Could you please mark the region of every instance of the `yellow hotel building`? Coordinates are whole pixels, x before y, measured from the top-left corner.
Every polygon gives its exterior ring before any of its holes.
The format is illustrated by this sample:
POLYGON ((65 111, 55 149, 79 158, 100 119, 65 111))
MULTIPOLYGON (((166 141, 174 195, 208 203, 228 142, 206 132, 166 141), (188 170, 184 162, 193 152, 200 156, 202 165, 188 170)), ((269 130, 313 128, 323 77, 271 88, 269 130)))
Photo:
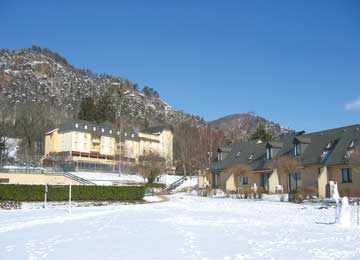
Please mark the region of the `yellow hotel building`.
POLYGON ((158 156, 164 160, 168 169, 172 169, 173 163, 173 134, 171 128, 162 126, 149 128, 136 132, 132 130, 122 131, 116 128, 110 123, 96 124, 81 120, 72 120, 62 124, 57 128, 45 134, 45 153, 43 161, 44 165, 49 166, 54 166, 69 167, 68 170, 89 171, 119 171, 119 165, 122 171, 130 171, 134 167, 143 159, 150 155, 154 155, 158 156))

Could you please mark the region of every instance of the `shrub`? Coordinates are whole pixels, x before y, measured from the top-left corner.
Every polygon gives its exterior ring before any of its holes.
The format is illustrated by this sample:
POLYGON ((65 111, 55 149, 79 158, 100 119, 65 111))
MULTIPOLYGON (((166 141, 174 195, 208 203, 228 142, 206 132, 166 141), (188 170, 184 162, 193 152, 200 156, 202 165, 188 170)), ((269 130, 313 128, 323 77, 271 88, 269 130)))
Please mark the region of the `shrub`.
POLYGON ((162 189, 166 187, 166 185, 162 183, 148 183, 144 186, 147 188, 157 188, 162 189))
POLYGON ((356 197, 360 197, 360 188, 355 187, 349 188, 351 187, 341 187, 339 191, 339 192, 341 196, 356 197))
MULTIPOLYGON (((119 187, 111 186, 72 186, 72 200, 77 201, 118 201, 141 200, 144 196, 145 190, 145 186, 123 186, 119 187)), ((44 201, 44 185, 25 185, 3 184, 0 187, 0 201, 44 201)), ((69 199, 69 186, 48 186, 48 190, 47 201, 65 201, 69 199)))

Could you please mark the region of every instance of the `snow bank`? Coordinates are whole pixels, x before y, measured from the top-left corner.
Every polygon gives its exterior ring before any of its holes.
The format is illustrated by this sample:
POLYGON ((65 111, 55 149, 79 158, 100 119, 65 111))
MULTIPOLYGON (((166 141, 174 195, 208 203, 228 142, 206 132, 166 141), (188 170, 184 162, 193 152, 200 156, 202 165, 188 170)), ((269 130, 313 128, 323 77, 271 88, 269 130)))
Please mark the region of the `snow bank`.
POLYGON ((79 177, 90 181, 98 185, 113 185, 114 183, 119 184, 124 183, 122 184, 131 183, 136 183, 140 184, 144 183, 144 178, 138 175, 126 174, 111 173, 99 172, 72 172, 70 173, 79 177))
POLYGON ((288 201, 288 194, 262 194, 262 199, 266 201, 275 201, 279 202, 282 201, 280 202, 288 201))

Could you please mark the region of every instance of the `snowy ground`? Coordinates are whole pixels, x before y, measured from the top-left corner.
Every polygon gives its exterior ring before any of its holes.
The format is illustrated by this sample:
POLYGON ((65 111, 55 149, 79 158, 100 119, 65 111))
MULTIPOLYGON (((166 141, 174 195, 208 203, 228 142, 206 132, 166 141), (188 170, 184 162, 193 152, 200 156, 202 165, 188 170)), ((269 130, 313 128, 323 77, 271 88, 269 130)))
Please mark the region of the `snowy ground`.
POLYGON ((71 215, 61 206, 44 209, 36 209, 29 207, 23 210, 0 211, 0 259, 77 259, 205 259, 360 259, 360 230, 355 224, 356 207, 352 207, 354 227, 349 230, 330 223, 334 217, 334 209, 319 209, 320 204, 294 204, 283 202, 205 198, 182 194, 169 196, 169 201, 137 205, 123 205, 119 204, 106 206, 73 208, 71 215))

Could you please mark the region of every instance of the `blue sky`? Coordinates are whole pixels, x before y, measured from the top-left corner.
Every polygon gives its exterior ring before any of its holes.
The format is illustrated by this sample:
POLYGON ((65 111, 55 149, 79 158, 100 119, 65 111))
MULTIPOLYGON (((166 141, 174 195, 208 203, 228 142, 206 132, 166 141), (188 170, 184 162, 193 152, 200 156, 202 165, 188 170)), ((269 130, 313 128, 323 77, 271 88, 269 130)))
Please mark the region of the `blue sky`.
POLYGON ((167 1, 14 1, 0 0, 1 48, 16 49, 30 47, 34 44, 54 50, 63 56, 76 67, 86 68, 98 73, 107 73, 126 78, 142 87, 147 85, 157 89, 162 98, 177 109, 199 115, 209 121, 228 114, 252 111, 259 115, 293 129, 311 131, 341 126, 360 122, 360 1, 259 1, 255 0, 243 1, 193 1, 189 0, 167 1))

